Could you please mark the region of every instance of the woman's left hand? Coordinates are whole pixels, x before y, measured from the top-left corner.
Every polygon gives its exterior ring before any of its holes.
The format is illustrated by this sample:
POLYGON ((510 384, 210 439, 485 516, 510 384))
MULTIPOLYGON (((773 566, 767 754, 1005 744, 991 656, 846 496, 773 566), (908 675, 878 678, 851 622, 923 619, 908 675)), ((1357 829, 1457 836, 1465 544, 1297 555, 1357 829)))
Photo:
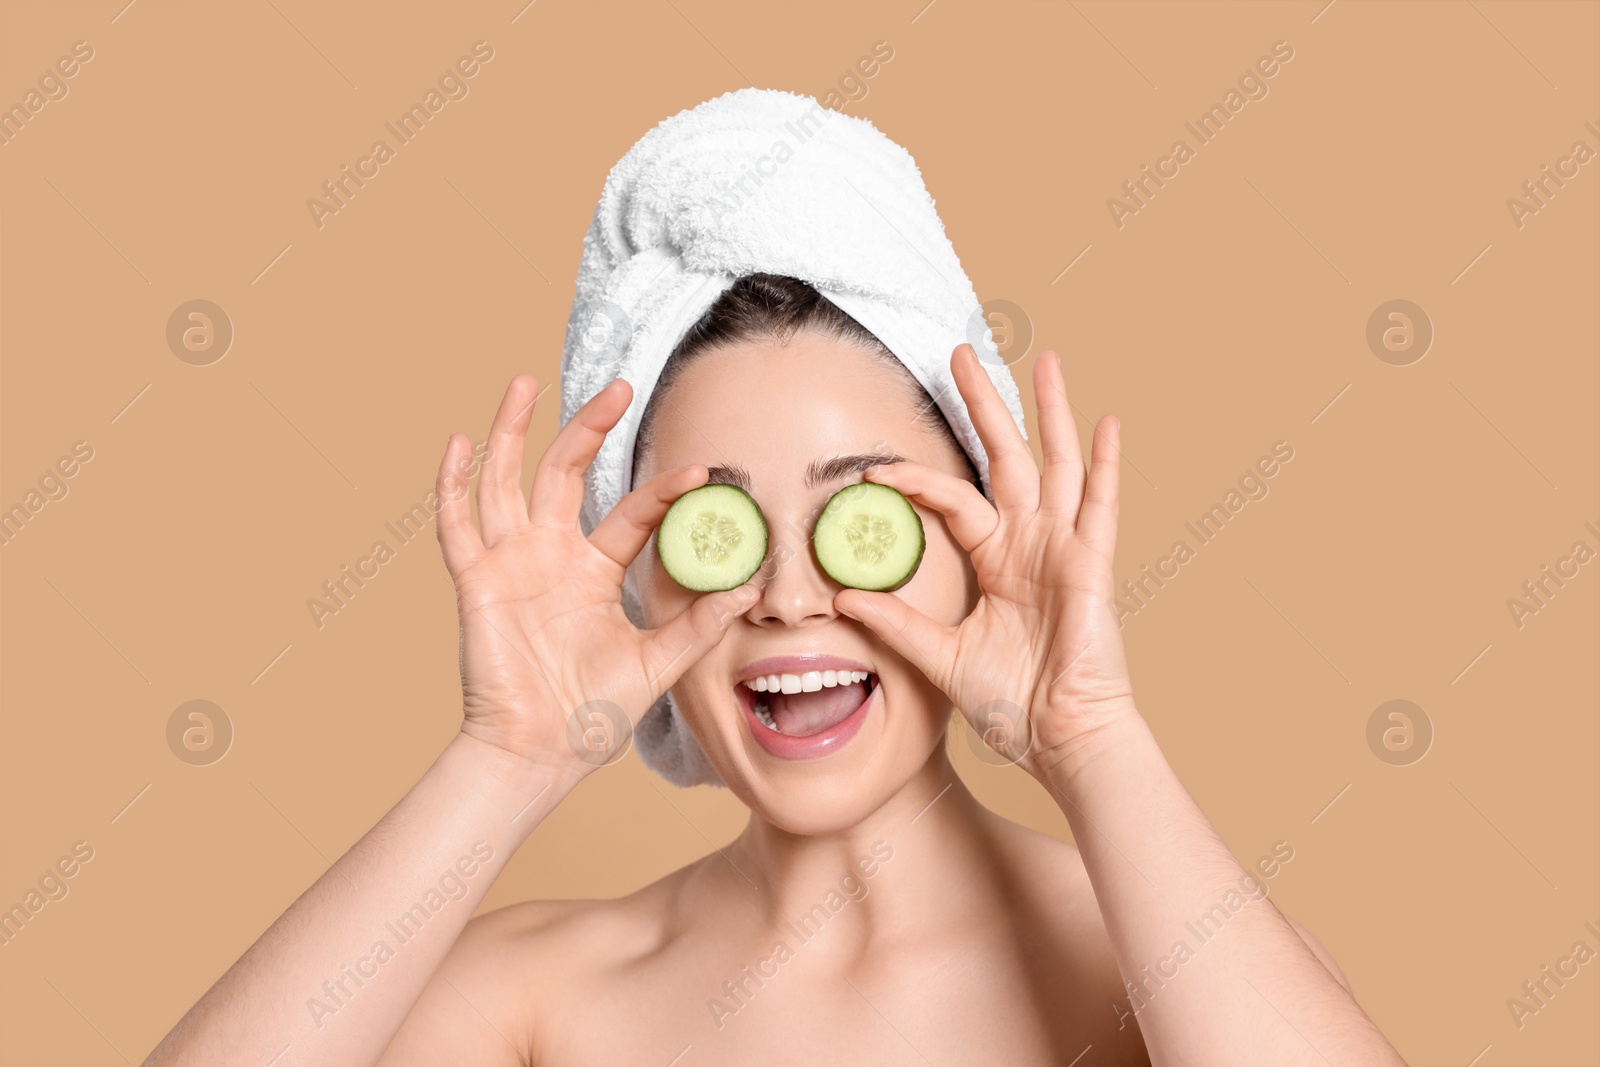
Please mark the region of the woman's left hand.
POLYGON ((909 460, 875 467, 864 476, 941 513, 957 542, 970 554, 982 595, 973 610, 957 628, 941 625, 893 594, 846 588, 835 595, 836 608, 864 625, 933 681, 995 749, 1036 776, 1056 765, 1097 728, 1136 713, 1115 608, 1112 566, 1117 524, 1119 481, 1119 422, 1108 414, 1096 427, 1087 477, 1057 354, 1047 350, 1035 358, 1033 380, 1045 468, 1042 477, 1028 445, 970 345, 956 347, 951 369, 989 459, 993 504, 970 482, 909 460))

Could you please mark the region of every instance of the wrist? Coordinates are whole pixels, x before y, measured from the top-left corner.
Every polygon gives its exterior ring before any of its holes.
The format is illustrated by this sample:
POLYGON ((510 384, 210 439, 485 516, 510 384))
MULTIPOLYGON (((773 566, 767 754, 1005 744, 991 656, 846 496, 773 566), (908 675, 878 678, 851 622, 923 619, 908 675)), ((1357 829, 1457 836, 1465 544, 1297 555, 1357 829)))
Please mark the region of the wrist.
POLYGON ((590 769, 575 759, 561 763, 536 761, 463 729, 451 739, 445 754, 459 760, 470 772, 474 780, 486 786, 501 807, 514 816, 527 811, 516 820, 531 826, 570 792, 590 769))
MULTIPOLYGON (((1067 740, 1042 751, 1030 764, 1034 776, 1058 788, 1067 787, 1080 780, 1096 766, 1135 746, 1153 743, 1153 733, 1135 706, 1130 702, 1095 714, 1067 740)), ((1081 713, 1074 713, 1074 718, 1085 719, 1081 713)))

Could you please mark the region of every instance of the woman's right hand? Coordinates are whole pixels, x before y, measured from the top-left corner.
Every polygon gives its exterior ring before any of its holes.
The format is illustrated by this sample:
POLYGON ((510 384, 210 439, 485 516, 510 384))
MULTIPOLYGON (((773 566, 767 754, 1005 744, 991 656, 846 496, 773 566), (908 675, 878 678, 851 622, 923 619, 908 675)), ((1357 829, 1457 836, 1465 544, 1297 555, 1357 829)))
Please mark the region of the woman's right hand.
POLYGON ((536 468, 529 503, 521 492, 522 456, 539 383, 525 373, 512 379, 493 422, 477 493, 480 532, 473 524, 462 473, 468 468, 470 441, 463 433, 451 436, 438 474, 437 534, 455 587, 460 619, 464 733, 577 779, 612 759, 644 712, 758 599, 753 585, 703 596, 657 629, 641 630, 629 620, 619 600, 623 577, 674 499, 705 482, 709 472, 703 464, 662 472, 623 497, 586 539, 579 525, 585 472, 632 399, 631 384, 619 378, 597 393, 562 428, 536 468))

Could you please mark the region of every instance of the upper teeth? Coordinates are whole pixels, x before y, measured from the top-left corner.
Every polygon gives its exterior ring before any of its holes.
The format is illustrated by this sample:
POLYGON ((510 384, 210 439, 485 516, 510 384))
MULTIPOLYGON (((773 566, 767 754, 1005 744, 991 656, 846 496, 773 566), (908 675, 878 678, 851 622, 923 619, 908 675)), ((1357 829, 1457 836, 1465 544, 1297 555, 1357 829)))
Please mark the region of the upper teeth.
POLYGON ((801 674, 773 674, 745 680, 741 684, 758 692, 780 692, 784 693, 811 692, 826 688, 857 683, 869 678, 869 671, 807 671, 801 674))

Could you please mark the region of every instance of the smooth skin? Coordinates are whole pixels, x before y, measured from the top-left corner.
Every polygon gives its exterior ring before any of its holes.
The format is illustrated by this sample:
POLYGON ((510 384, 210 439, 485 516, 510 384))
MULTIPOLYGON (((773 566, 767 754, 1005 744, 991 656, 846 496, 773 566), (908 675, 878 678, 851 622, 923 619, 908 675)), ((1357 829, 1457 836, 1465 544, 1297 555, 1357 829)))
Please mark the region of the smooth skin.
POLYGON ((562 429, 536 468, 529 502, 520 494, 522 455, 538 382, 514 377, 494 420, 473 523, 462 478, 470 441, 453 434, 440 469, 438 534, 458 595, 462 629, 463 727, 413 789, 276 921, 152 1052, 147 1064, 311 1064, 876 1063, 1285 1064, 1401 1064, 1322 947, 1264 897, 1246 905, 1158 987, 1147 977, 1194 921, 1248 882, 1241 868, 1172 771, 1136 707, 1111 600, 1118 489, 1119 421, 1099 421, 1086 471, 1055 352, 1033 362, 1043 474, 969 345, 956 348, 950 366, 990 459, 993 505, 964 479, 961 453, 919 424, 895 375, 846 344, 804 332, 785 345, 711 352, 687 369, 634 489, 585 539, 578 524, 585 470, 633 397, 626 381, 603 388, 562 429), (528 902, 468 920, 517 846, 601 761, 580 759, 570 740, 572 711, 606 700, 634 723, 669 687, 716 770, 752 813, 739 838, 620 900, 528 902), (848 746, 820 760, 778 761, 756 745, 734 702, 733 672, 762 655, 831 651, 870 663, 882 682, 880 703, 848 746), (923 518, 929 545, 916 577, 892 594, 845 589, 829 581, 806 550, 810 519, 830 493, 862 475, 846 468, 814 485, 803 477, 807 462, 848 454, 895 455, 863 475, 906 493, 923 518), (671 501, 731 466, 743 467, 773 531, 773 565, 736 591, 695 595, 670 582, 646 547, 671 501), (1015 730, 994 737, 1062 808, 1078 847, 1009 823, 981 806, 952 771, 943 744, 952 704, 964 712, 1015 706, 1015 730), (384 963, 369 962, 376 940, 480 842, 472 875, 384 963), (358 985, 345 977, 337 1010, 314 1020, 307 1001, 353 968, 373 973, 358 985), (648 628, 635 628, 620 608, 620 583, 635 566, 648 628), (1151 991, 1134 1015, 1124 977, 1151 991))

